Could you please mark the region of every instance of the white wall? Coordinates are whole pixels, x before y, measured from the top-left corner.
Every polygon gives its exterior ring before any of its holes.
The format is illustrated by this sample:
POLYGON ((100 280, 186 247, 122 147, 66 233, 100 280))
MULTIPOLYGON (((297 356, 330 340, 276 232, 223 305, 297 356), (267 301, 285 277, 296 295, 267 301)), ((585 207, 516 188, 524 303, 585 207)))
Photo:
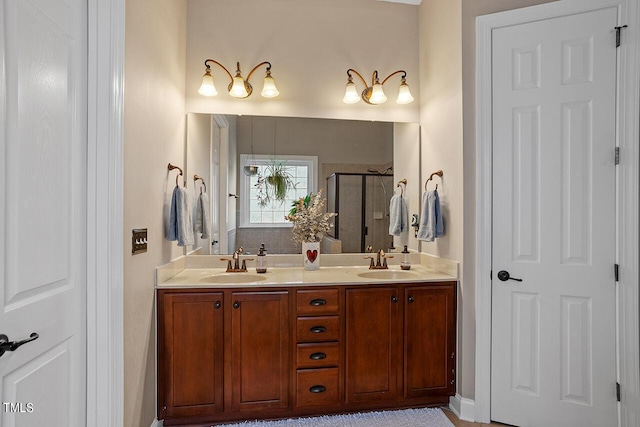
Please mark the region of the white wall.
MULTIPOLYGON (((188 34, 186 91, 188 111, 275 116, 311 117, 411 122, 418 122, 419 92, 417 36, 418 20, 415 6, 365 0, 333 0, 311 1, 289 0, 188 0, 188 34), (259 69, 250 80, 254 87, 254 94, 247 99, 239 100, 230 97, 225 89, 230 80, 222 69, 214 65, 212 71, 219 94, 216 98, 201 97, 197 92, 205 69, 203 61, 208 58, 218 60, 233 74, 238 60, 245 78, 252 67, 263 61, 272 62, 272 73, 280 92, 280 97, 269 100, 260 97, 264 68, 259 69), (356 68, 368 82, 374 70, 378 70, 382 78, 399 69, 407 71, 407 81, 416 100, 407 106, 394 103, 401 76, 395 75, 384 86, 389 101, 379 106, 367 105, 363 102, 353 105, 344 104, 342 100, 347 79, 346 72, 348 68, 356 68)), ((359 90, 364 90, 362 83, 358 81, 359 90)))
POLYGON ((154 308, 154 268, 182 254, 183 250, 165 239, 164 220, 177 172, 168 173, 166 165, 170 162, 182 167, 184 159, 185 105, 184 96, 186 36, 186 2, 171 0, 126 0, 124 158, 124 320, 124 427, 150 426, 155 416, 155 331, 154 308), (148 228, 148 252, 131 256, 131 228, 148 228))

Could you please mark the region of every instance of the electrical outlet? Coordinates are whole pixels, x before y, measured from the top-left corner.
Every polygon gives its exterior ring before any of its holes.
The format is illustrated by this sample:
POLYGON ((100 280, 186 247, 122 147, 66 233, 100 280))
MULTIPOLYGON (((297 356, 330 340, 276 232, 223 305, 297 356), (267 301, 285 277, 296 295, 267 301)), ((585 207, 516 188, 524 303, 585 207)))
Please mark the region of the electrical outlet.
POLYGON ((132 229, 132 254, 137 254, 147 252, 147 229, 146 228, 142 229, 132 229))

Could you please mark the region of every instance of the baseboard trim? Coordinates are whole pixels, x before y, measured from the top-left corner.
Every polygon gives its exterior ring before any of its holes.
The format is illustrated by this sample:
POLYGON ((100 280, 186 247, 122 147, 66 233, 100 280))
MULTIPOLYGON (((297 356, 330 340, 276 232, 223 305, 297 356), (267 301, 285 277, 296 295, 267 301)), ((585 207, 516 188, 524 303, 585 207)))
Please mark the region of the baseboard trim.
POLYGON ((155 418, 150 427, 163 427, 163 421, 156 419, 155 418))
POLYGON ((460 420, 475 422, 475 401, 471 399, 464 398, 458 394, 454 396, 450 397, 449 407, 460 420))

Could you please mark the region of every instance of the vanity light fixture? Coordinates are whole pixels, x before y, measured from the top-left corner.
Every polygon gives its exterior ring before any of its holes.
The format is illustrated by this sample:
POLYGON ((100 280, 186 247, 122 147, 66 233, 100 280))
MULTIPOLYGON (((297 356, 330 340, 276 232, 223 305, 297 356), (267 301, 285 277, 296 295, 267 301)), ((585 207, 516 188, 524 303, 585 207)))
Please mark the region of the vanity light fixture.
POLYGON ((204 61, 206 68, 198 93, 205 96, 216 96, 218 93, 215 87, 213 77, 211 73, 211 69, 210 62, 218 65, 226 72, 230 79, 228 87, 228 91, 231 96, 237 98, 246 98, 252 94, 253 88, 249 81, 250 78, 256 69, 263 65, 266 65, 266 75, 264 79, 263 87, 261 95, 266 98, 273 98, 278 96, 279 92, 271 75, 271 63, 266 61, 255 66, 249 73, 246 80, 242 77, 239 62, 237 62, 236 76, 232 76, 230 72, 220 63, 212 59, 208 59, 204 61))
POLYGON ((396 101, 399 104, 407 104, 413 102, 414 99, 410 92, 408 84, 406 82, 406 71, 402 70, 395 71, 385 78, 381 83, 379 79, 377 69, 373 73, 371 86, 368 86, 365 80, 360 73, 353 69, 347 69, 348 80, 343 101, 344 103, 351 104, 357 103, 361 99, 369 104, 376 105, 384 103, 387 99, 382 86, 393 76, 397 74, 402 73, 398 94, 396 101), (363 92, 359 94, 353 81, 352 72, 360 78, 365 87, 363 92))

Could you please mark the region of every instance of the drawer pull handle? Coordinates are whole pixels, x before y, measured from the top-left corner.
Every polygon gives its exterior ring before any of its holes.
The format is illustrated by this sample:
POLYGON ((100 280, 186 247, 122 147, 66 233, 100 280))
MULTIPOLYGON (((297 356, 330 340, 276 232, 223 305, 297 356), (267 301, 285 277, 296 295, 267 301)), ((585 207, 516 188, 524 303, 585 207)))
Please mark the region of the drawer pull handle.
POLYGON ((308 357, 312 360, 322 360, 326 358, 327 357, 326 353, 321 352, 317 352, 312 354, 308 357))
POLYGON ((311 328, 310 327, 310 332, 315 333, 325 333, 327 329, 323 326, 315 326, 311 328))
POLYGON ((311 300, 309 304, 312 306, 323 306, 327 304, 326 300, 324 299, 313 299, 315 300, 311 300))
POLYGON ((322 393, 326 391, 326 387, 322 385, 317 385, 310 387, 309 391, 312 393, 322 393))

